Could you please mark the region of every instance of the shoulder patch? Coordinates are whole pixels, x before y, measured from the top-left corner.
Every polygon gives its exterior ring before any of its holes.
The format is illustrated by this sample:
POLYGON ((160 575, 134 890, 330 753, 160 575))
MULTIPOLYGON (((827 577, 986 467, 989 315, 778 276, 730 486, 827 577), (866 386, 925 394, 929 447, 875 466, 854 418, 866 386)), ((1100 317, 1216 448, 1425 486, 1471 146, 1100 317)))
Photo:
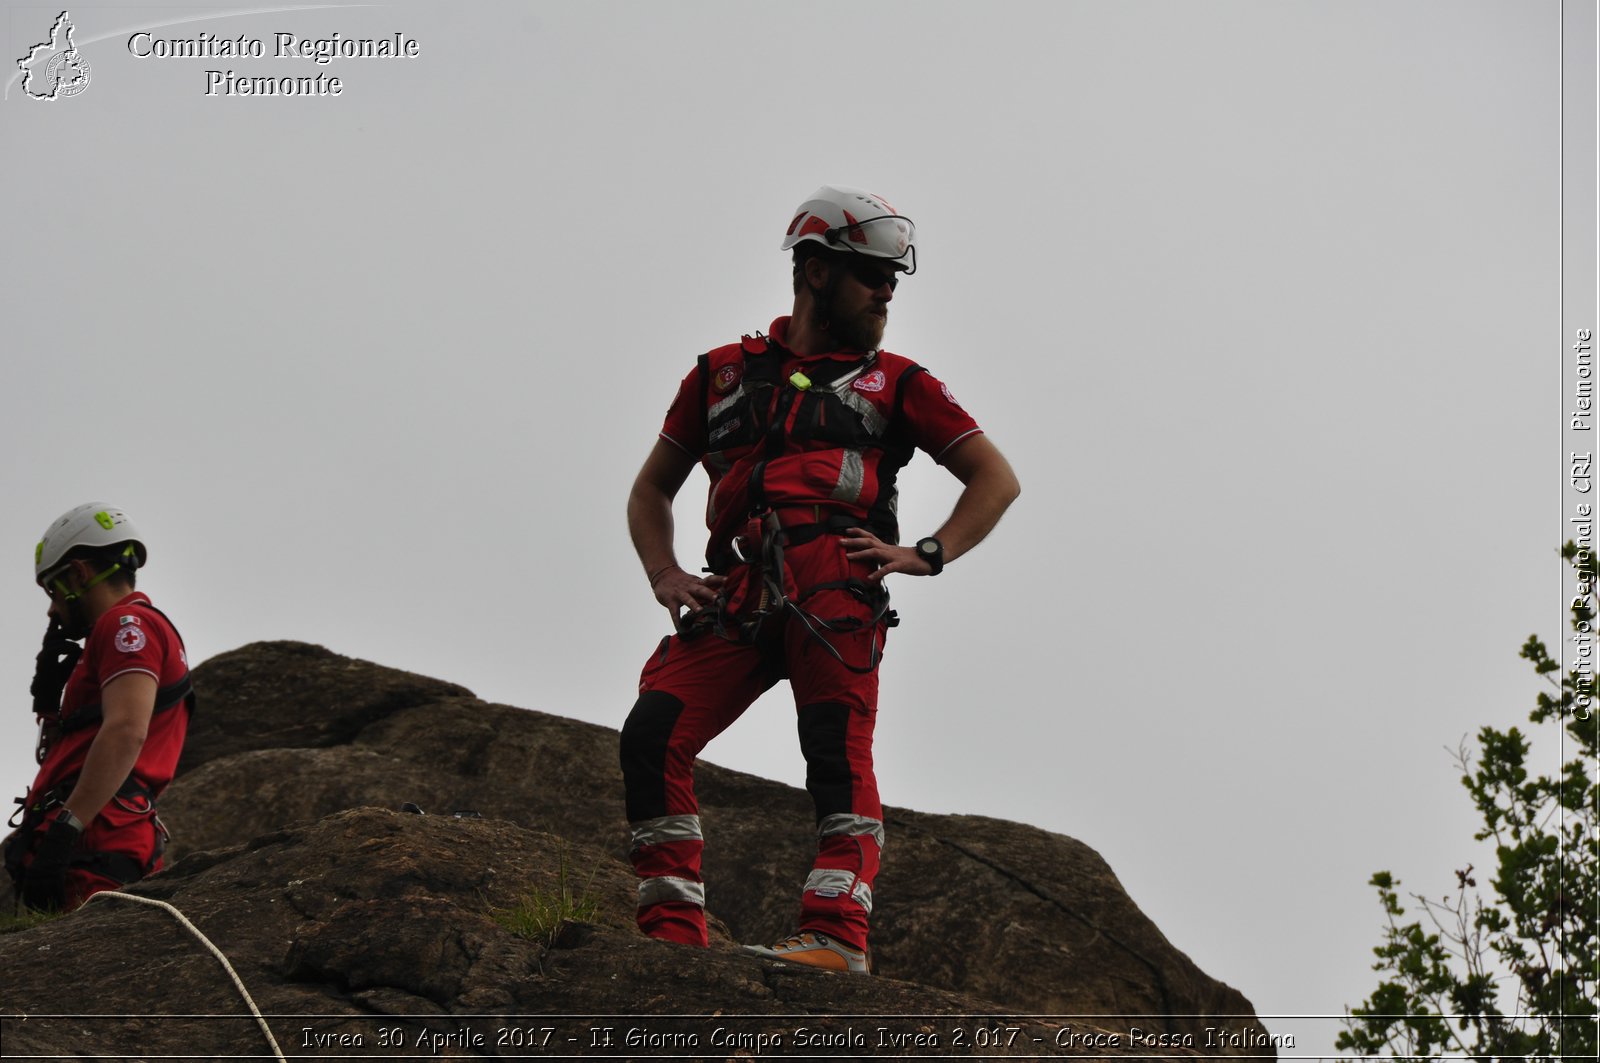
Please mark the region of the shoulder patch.
POLYGON ((127 626, 119 628, 113 640, 117 650, 126 653, 134 653, 143 649, 147 643, 146 636, 139 626, 127 626))
POLYGON ((880 392, 886 387, 886 376, 882 370, 876 369, 857 378, 851 385, 853 389, 866 393, 873 393, 880 392))
POLYGON ((712 382, 713 389, 720 394, 726 394, 738 383, 741 373, 741 366, 731 363, 718 370, 712 382))
POLYGON ((134 615, 124 615, 119 618, 119 625, 140 624, 141 622, 140 618, 134 615))
POLYGON ((944 398, 958 408, 962 408, 951 392, 947 385, 941 383, 940 388, 944 398))

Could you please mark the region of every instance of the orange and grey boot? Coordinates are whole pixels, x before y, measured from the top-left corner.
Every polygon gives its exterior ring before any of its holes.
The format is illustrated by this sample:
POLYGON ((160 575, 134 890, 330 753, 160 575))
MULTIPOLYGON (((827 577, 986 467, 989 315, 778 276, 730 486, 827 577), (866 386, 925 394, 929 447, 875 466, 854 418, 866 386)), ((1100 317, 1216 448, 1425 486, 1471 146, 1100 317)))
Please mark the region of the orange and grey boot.
POLYGON ((743 947, 747 950, 765 957, 835 971, 864 974, 870 974, 870 958, 866 951, 852 948, 824 934, 813 931, 803 931, 770 947, 749 945, 743 947))

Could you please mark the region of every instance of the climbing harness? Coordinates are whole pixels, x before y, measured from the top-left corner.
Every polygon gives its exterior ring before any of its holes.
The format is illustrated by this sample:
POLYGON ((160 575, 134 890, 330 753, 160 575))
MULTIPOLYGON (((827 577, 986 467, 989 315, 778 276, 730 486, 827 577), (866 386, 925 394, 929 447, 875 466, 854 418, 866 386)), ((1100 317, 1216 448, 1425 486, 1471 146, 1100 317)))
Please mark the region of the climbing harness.
POLYGON ((746 531, 732 539, 728 548, 744 572, 733 593, 721 593, 710 607, 685 615, 678 628, 685 639, 707 631, 727 640, 747 644, 760 644, 763 627, 774 617, 787 617, 801 624, 810 636, 849 671, 858 674, 871 674, 881 661, 882 647, 878 626, 898 627, 899 617, 891 608, 888 589, 855 577, 822 582, 800 590, 784 560, 785 547, 803 545, 825 534, 836 534, 859 523, 852 518, 833 517, 826 520, 784 527, 774 511, 768 510, 750 519, 746 531), (804 604, 818 593, 842 589, 870 608, 870 616, 820 617, 804 604), (870 626, 873 630, 866 666, 849 663, 829 635, 847 634, 870 626))
MULTIPOLYGON (((709 400, 713 373, 708 355, 700 359, 700 383, 709 446, 720 449, 748 447, 759 456, 750 471, 747 490, 750 507, 743 530, 708 551, 708 570, 724 575, 743 570, 711 607, 686 614, 678 628, 686 638, 708 630, 723 638, 747 644, 756 644, 768 619, 779 615, 790 617, 849 671, 862 675, 875 671, 881 658, 880 623, 897 627, 898 615, 890 609, 888 588, 852 576, 800 589, 784 559, 784 550, 863 526, 887 541, 896 541, 891 474, 886 498, 865 518, 837 512, 824 515, 821 506, 775 508, 768 502, 767 469, 772 462, 789 455, 790 440, 831 443, 860 459, 861 450, 890 451, 892 470, 905 463, 911 445, 891 437, 888 418, 850 389, 852 384, 876 368, 876 351, 854 361, 828 361, 782 378, 781 359, 772 355, 772 343, 759 332, 740 341, 742 364, 735 391, 714 404, 709 400), (821 617, 804 604, 815 595, 841 589, 868 607, 871 616, 821 617), (865 666, 848 662, 830 637, 858 631, 867 626, 874 628, 865 666)), ((924 370, 912 364, 900 378, 924 370)), ((841 492, 849 476, 841 464, 841 492)))
MULTIPOLYGON (((133 815, 148 817, 154 830, 155 839, 150 856, 144 862, 126 852, 98 851, 76 854, 70 866, 124 884, 138 881, 156 869, 170 839, 170 832, 158 814, 152 790, 131 774, 112 798, 112 804, 133 815)), ((12 802, 18 806, 6 824, 17 829, 5 848, 4 866, 19 891, 22 885, 25 855, 31 851, 38 829, 53 810, 62 806, 76 784, 77 777, 73 776, 35 798, 31 790, 23 797, 14 798, 12 802)))

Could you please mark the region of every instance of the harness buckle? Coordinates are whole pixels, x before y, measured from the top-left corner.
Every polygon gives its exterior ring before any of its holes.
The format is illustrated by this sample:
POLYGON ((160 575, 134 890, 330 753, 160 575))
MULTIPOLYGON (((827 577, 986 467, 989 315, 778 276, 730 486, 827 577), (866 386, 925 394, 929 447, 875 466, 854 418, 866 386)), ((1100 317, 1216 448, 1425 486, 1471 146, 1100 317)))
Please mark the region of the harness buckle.
POLYGON ((47 758, 53 734, 46 717, 40 715, 39 719, 35 753, 36 762, 42 765, 47 758))
POLYGON ((126 812, 137 815, 148 815, 154 812, 155 806, 147 792, 140 791, 126 797, 120 792, 112 797, 113 803, 126 812))

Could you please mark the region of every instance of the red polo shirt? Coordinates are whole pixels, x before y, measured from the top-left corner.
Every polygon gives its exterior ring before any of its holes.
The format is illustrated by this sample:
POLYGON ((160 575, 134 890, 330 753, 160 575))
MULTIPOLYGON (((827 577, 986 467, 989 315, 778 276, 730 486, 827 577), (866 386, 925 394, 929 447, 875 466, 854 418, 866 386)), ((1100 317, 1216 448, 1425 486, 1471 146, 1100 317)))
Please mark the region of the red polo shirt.
MULTIPOLYGON (((117 678, 135 673, 153 676, 159 689, 178 683, 189 673, 182 641, 169 621, 150 606, 147 596, 133 591, 96 620, 81 656, 64 689, 61 714, 64 724, 85 707, 100 704, 103 688, 117 678)), ((133 772, 154 793, 160 794, 174 776, 189 721, 187 708, 182 705, 154 714, 133 772)), ((33 784, 33 792, 39 795, 79 774, 99 728, 99 724, 62 735, 53 742, 33 784)))

